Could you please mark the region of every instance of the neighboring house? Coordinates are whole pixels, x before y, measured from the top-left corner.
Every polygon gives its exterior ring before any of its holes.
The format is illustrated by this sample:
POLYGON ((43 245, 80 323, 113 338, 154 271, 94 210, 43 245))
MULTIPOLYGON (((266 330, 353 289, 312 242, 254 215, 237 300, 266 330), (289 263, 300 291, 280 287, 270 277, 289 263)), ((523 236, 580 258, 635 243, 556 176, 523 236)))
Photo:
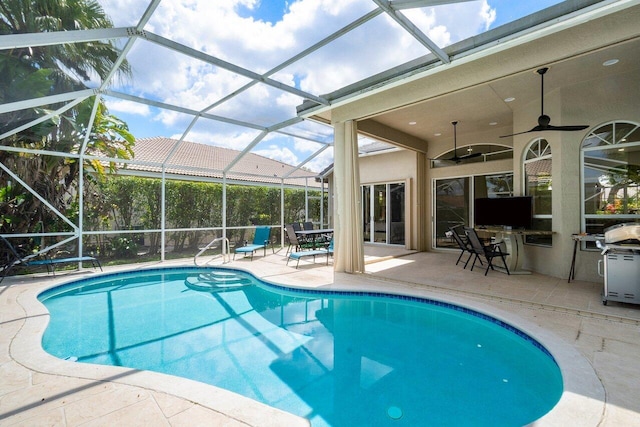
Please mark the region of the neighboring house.
POLYGON ((226 179, 228 183, 255 185, 280 186, 282 182, 286 186, 302 188, 308 187, 318 191, 322 186, 316 180, 317 173, 252 153, 243 154, 239 151, 227 148, 162 137, 137 139, 134 147, 135 163, 128 164, 124 173, 128 170, 133 171, 138 176, 146 172, 148 176, 160 177, 164 162, 165 174, 169 177, 176 179, 187 179, 197 181, 222 182, 226 169, 226 179))

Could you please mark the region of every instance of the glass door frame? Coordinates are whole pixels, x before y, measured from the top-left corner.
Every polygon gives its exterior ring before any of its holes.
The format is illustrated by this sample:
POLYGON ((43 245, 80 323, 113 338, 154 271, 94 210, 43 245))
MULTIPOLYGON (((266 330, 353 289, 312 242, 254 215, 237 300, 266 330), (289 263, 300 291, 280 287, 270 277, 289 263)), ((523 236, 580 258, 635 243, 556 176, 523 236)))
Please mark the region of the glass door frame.
POLYGON ((450 176, 437 178, 433 178, 431 190, 432 198, 432 207, 431 222, 432 230, 431 249, 453 249, 458 247, 454 246, 449 247, 445 246, 438 246, 438 217, 437 190, 438 182, 456 180, 466 180, 466 183, 463 183, 463 187, 467 186, 467 194, 463 194, 463 199, 466 204, 467 216, 464 225, 470 224, 473 216, 472 212, 473 208, 472 198, 473 194, 473 176, 467 175, 460 176, 450 176))
POLYGON ((363 225, 363 234, 364 242, 368 243, 381 245, 404 246, 406 243, 406 237, 402 228, 402 242, 396 243, 388 243, 394 238, 392 234, 395 231, 392 224, 391 187, 395 185, 399 185, 403 187, 404 194, 402 210, 402 224, 406 223, 407 201, 406 192, 408 187, 406 181, 389 181, 391 182, 361 184, 362 209, 363 225), (379 211, 382 203, 382 207, 383 211, 379 211))

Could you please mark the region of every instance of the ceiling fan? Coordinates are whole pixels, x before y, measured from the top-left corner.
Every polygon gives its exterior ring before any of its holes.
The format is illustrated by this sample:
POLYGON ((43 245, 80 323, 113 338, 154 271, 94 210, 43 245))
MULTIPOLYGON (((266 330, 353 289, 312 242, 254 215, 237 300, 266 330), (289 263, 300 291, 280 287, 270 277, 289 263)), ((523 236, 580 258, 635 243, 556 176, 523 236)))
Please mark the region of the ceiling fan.
POLYGON ((536 71, 541 77, 541 114, 538 118, 538 125, 527 131, 516 133, 509 135, 499 136, 501 138, 533 132, 546 131, 579 131, 588 128, 590 125, 578 125, 556 126, 550 124, 551 120, 549 116, 544 114, 544 75, 548 70, 547 66, 546 68, 541 68, 536 71))
POLYGON ((464 160, 481 156, 483 153, 472 153, 461 156, 457 156, 457 138, 456 127, 459 121, 452 121, 451 123, 454 128, 454 153, 453 157, 445 159, 434 159, 437 160, 442 160, 454 162, 457 164, 464 160))

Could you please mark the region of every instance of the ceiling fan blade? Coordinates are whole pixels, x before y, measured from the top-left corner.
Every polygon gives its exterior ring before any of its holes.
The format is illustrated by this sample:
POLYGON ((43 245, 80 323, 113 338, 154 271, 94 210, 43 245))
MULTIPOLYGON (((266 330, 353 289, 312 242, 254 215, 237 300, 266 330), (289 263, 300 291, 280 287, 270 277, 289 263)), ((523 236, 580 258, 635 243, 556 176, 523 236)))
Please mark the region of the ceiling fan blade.
POLYGON ((501 138, 505 138, 523 134, 528 133, 539 131, 541 129, 536 129, 537 127, 536 125, 536 127, 530 130, 506 135, 498 136, 501 138))
POLYGON ((465 160, 478 157, 482 155, 482 153, 471 153, 469 154, 468 154, 458 157, 458 159, 463 160, 465 160))
POLYGON ((458 163, 462 162, 461 161, 482 156, 482 153, 472 153, 466 155, 460 156, 456 156, 446 159, 439 159, 441 160, 458 163))
POLYGON ((540 76, 541 80, 541 114, 538 118, 538 125, 530 130, 509 135, 499 136, 502 138, 533 132, 548 131, 579 131, 588 128, 590 125, 577 125, 573 126, 569 125, 565 126, 554 126, 550 124, 551 120, 549 116, 544 114, 544 76, 549 68, 545 67, 546 68, 541 68, 536 71, 540 76))
POLYGON ((586 129, 590 126, 588 125, 573 125, 557 126, 549 125, 547 129, 542 129, 545 130, 566 131, 578 131, 586 129))
POLYGON ((453 165, 459 163, 459 160, 449 159, 439 158, 441 159, 429 159, 432 161, 436 164, 447 165, 453 165))
POLYGON ((555 126, 551 125, 543 126, 538 125, 530 130, 513 134, 500 136, 500 138, 504 138, 522 134, 534 132, 551 131, 578 131, 586 129, 590 126, 588 125, 577 125, 555 126))

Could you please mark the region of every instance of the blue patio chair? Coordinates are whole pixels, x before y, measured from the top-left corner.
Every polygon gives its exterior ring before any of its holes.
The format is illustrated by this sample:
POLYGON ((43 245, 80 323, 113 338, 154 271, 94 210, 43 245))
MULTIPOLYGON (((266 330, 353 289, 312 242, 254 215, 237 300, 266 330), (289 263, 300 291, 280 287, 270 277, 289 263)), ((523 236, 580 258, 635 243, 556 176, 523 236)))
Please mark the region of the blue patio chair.
POLYGON ((234 252, 234 260, 236 253, 243 253, 245 257, 249 252, 251 255, 251 261, 255 252, 260 249, 264 249, 264 256, 266 256, 266 250, 267 246, 271 243, 272 250, 275 254, 275 250, 270 240, 270 227, 266 226, 262 226, 260 227, 256 227, 252 245, 247 242, 249 241, 245 241, 244 246, 236 248, 234 252))
POLYGON ((331 239, 327 248, 323 248, 303 251, 291 252, 287 259, 287 266, 290 259, 297 259, 296 269, 298 268, 300 259, 304 257, 313 256, 313 261, 315 264, 315 257, 319 255, 326 255, 326 263, 328 266, 329 256, 334 254, 334 241, 335 240, 331 239))
POLYGON ((36 255, 29 255, 22 257, 14 246, 4 237, 0 235, 0 240, 5 246, 7 251, 1 266, 2 270, 0 274, 0 284, 10 270, 16 266, 31 267, 45 266, 49 275, 51 272, 55 277, 55 269, 56 265, 61 264, 85 262, 91 262, 94 269, 97 267, 102 271, 101 263, 97 258, 89 256, 78 256, 54 258, 45 253, 45 259, 35 259, 36 255))

